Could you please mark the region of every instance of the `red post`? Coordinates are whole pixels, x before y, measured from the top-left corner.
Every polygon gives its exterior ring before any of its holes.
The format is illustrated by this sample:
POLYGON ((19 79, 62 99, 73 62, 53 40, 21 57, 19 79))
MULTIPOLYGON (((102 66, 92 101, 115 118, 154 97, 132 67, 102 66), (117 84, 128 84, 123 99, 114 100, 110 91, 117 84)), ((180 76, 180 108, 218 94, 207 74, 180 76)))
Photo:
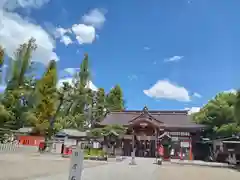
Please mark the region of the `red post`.
POLYGON ((189 153, 189 159, 192 160, 193 160, 192 149, 192 143, 193 142, 189 141, 189 148, 190 146, 189 153))

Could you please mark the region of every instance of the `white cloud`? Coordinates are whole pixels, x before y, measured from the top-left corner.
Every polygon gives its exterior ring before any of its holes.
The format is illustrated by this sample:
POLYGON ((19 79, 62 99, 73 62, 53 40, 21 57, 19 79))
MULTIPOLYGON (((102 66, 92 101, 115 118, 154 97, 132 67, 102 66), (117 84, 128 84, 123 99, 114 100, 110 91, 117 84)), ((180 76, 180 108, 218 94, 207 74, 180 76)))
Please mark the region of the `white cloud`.
POLYGON ((81 69, 79 68, 65 68, 64 71, 68 73, 70 74, 68 75, 72 75, 72 76, 76 74, 76 72, 77 72, 81 69))
POLYGON ((85 14, 82 18, 84 24, 90 25, 96 28, 101 28, 106 20, 105 16, 105 12, 102 10, 98 9, 94 9, 92 10, 87 14, 85 14))
POLYGON ((198 98, 201 98, 203 96, 201 95, 200 94, 195 92, 193 95, 194 96, 198 98))
POLYGON ((64 43, 67 47, 68 45, 73 43, 73 42, 70 36, 66 34, 70 34, 72 33, 71 29, 64 29, 66 28, 59 27, 58 29, 57 27, 54 33, 54 36, 58 39, 60 39, 60 42, 64 43))
POLYGON ((59 88, 62 87, 64 82, 66 82, 70 84, 71 86, 74 82, 73 83, 73 78, 62 78, 64 79, 60 79, 57 84, 58 89, 59 88))
POLYGON ((230 89, 223 92, 228 93, 235 93, 233 94, 237 93, 237 90, 236 89, 230 89))
POLYGON ((190 101, 190 98, 188 90, 183 87, 173 84, 170 82, 166 80, 158 80, 155 85, 153 85, 150 89, 142 91, 148 96, 151 97, 158 99, 160 99, 162 98, 175 100, 179 101, 183 101, 187 102, 190 101))
POLYGON ((191 114, 201 111, 199 110, 202 108, 198 107, 193 107, 189 108, 185 108, 185 110, 188 110, 188 113, 191 114))
POLYGON ((167 58, 163 61, 165 62, 177 62, 181 60, 184 56, 172 56, 174 57, 167 58))
POLYGON ((63 35, 60 40, 60 42, 63 42, 67 47, 68 45, 73 43, 72 39, 68 36, 67 35, 63 35))
MULTIPOLYGON (((70 84, 71 86, 74 82, 73 78, 63 78, 65 79, 60 79, 58 82, 57 86, 58 88, 62 87, 64 82, 66 82, 70 84)), ((93 81, 89 81, 86 87, 87 87, 93 90, 93 91, 97 91, 99 89, 91 82, 93 81)))
POLYGON ((84 15, 82 18, 83 23, 77 24, 73 24, 71 28, 66 28, 66 29, 61 27, 57 28, 54 34, 56 38, 60 39, 60 42, 62 42, 66 45, 73 43, 69 35, 73 33, 76 37, 76 41, 77 40, 79 44, 92 44, 95 39, 99 37, 96 33, 96 29, 94 28, 99 28, 103 26, 103 25, 106 20, 104 11, 99 9, 94 9, 89 12, 89 13, 84 15), (67 36, 65 35, 68 34, 67 36))
POLYGON ((79 44, 89 44, 93 43, 93 42, 95 39, 96 34, 95 29, 93 26, 91 26, 83 24, 75 24, 72 26, 72 30, 76 36, 76 40, 77 39, 79 44))
POLYGON ((28 41, 32 37, 36 39, 36 43, 38 47, 36 51, 33 54, 33 58, 32 56, 33 61, 40 62, 44 64, 47 64, 51 59, 59 60, 59 59, 54 51, 55 47, 55 42, 45 30, 40 26, 31 22, 28 20, 23 18, 16 13, 11 12, 7 12, 2 9, 0 9, 0 44, 6 49, 6 53, 7 55, 12 57, 15 51, 19 46, 21 44, 28 41))
POLYGON ((56 35, 54 36, 58 38, 63 36, 67 33, 71 33, 71 30, 69 29, 65 29, 61 27, 57 28, 56 27, 56 32, 54 34, 56 35))
POLYGON ((87 85, 87 87, 93 90, 94 91, 98 91, 98 88, 91 82, 93 81, 89 81, 87 85))
POLYGON ((43 6, 43 5, 48 3, 51 0, 1 0, 0 5, 0 7, 4 7, 2 8, 9 10, 13 10, 17 8, 39 8, 43 6))

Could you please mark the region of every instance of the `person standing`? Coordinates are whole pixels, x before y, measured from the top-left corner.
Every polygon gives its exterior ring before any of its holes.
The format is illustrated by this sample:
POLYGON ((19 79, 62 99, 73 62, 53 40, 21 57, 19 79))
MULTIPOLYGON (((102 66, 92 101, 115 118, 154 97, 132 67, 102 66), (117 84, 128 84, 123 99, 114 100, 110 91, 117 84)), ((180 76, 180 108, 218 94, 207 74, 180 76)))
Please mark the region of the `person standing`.
POLYGON ((158 148, 158 155, 161 157, 165 156, 164 155, 164 148, 162 144, 160 144, 158 148))

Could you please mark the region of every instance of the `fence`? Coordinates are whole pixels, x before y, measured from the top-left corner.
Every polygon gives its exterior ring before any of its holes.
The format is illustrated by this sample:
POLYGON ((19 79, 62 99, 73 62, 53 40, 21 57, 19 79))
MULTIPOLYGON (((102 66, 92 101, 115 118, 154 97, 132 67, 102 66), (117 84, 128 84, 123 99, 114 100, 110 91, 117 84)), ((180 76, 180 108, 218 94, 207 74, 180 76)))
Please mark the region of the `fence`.
POLYGON ((14 143, 5 143, 7 144, 0 143, 0 153, 15 153, 13 152, 20 153, 33 153, 38 151, 38 148, 34 146, 25 146, 14 143))
POLYGON ((18 146, 20 145, 11 143, 1 144, 0 142, 0 153, 3 152, 11 152, 18 151, 16 150, 20 147, 18 146))

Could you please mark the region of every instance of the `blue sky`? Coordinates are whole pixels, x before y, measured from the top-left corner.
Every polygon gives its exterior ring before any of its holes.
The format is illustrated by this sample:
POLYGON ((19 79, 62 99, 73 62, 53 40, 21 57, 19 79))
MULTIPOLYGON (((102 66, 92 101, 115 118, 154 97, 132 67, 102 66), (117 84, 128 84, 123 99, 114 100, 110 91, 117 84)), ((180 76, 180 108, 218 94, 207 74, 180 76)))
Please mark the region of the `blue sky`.
MULTIPOLYGON (((239 81, 238 77, 240 73, 237 69, 240 64, 239 58, 240 54, 240 14, 239 10, 240 4, 239 0, 143 0, 130 0, 126 1, 108 0, 101 1, 95 0, 73 0, 69 1, 63 0, 0 0, 0 43, 6 50, 10 57, 17 45, 28 39, 32 36, 36 38, 39 48, 33 56, 33 60, 39 63, 41 67, 52 58, 58 59, 59 79, 69 81, 73 72, 77 71, 85 52, 89 53, 92 73, 92 82, 90 86, 94 88, 103 87, 107 92, 116 84, 120 84, 123 90, 128 109, 142 109, 145 104, 151 109, 183 109, 188 108, 196 110, 204 104, 218 92, 231 90, 239 88, 239 81)), ((40 73, 43 68, 39 68, 40 73)))

